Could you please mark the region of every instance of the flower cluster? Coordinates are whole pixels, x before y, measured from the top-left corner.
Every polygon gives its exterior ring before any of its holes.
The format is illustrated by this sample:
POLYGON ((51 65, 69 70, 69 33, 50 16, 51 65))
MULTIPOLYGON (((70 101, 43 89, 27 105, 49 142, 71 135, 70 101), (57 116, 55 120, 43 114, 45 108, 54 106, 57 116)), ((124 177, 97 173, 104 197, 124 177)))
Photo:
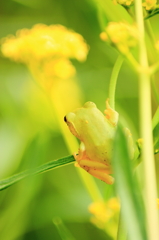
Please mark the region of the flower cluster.
POLYGON ((120 208, 120 204, 118 199, 116 198, 112 198, 105 202, 101 201, 92 203, 89 207, 89 212, 94 215, 91 218, 91 222, 97 226, 97 227, 107 231, 113 238, 116 233, 117 229, 119 212, 120 208))
POLYGON ((31 60, 32 57, 37 60, 42 60, 46 58, 55 57, 75 58, 80 61, 85 61, 88 51, 88 47, 81 35, 70 30, 61 25, 52 25, 48 26, 43 24, 37 24, 31 29, 24 29, 17 31, 16 36, 10 36, 2 40, 2 52, 5 56, 10 58, 16 61, 27 63, 31 60))
POLYGON ((110 22, 106 28, 104 33, 103 31, 100 36, 102 40, 106 41, 110 43, 116 47, 122 54, 127 54, 130 50, 130 48, 134 47, 137 45, 138 37, 138 32, 136 27, 127 23, 119 22, 110 22))
POLYGON ((67 79, 75 74, 75 69, 69 59, 74 58, 80 61, 85 61, 88 51, 88 46, 81 35, 72 31, 61 25, 52 25, 48 26, 43 24, 38 24, 29 29, 24 29, 17 31, 16 36, 9 36, 3 39, 2 40, 1 50, 4 56, 9 58, 15 61, 24 63, 33 69, 35 65, 48 76, 52 77, 63 78, 67 79))
POLYGON ((125 6, 129 6, 135 1, 133 0, 113 0, 114 4, 118 4, 117 3, 122 5, 125 6))
POLYGON ((52 103, 56 113, 63 122, 63 116, 69 111, 73 108, 75 108, 79 105, 80 91, 75 80, 73 77, 76 72, 75 68, 70 60, 71 58, 75 58, 79 61, 83 61, 86 59, 89 48, 81 35, 72 31, 61 25, 52 25, 48 26, 43 24, 38 24, 29 29, 24 29, 17 31, 16 36, 11 35, 1 40, 1 51, 4 56, 9 58, 14 61, 23 63, 27 66, 33 77, 49 97, 52 103))
POLYGON ((67 79, 72 76, 74 76, 76 71, 74 67, 70 61, 66 58, 59 58, 55 59, 51 59, 43 63, 43 70, 45 74, 46 77, 52 77, 52 79, 55 75, 58 78, 63 79, 67 79))
POLYGON ((143 8, 144 6, 146 10, 151 10, 155 9, 157 4, 157 0, 145 0, 142 5, 143 5, 143 8))

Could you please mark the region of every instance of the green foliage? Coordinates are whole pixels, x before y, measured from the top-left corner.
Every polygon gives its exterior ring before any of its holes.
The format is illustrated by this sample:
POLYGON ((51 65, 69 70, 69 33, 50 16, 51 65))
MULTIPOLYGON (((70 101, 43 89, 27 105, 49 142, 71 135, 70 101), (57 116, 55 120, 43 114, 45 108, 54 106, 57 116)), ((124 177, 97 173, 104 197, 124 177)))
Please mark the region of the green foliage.
POLYGON ((154 139, 154 152, 156 155, 159 151, 159 122, 154 129, 153 133, 154 139))
MULTIPOLYGON (((143 199, 141 186, 145 184, 143 178, 143 168, 135 168, 135 173, 129 157, 126 140, 121 127, 118 128, 115 143, 115 148, 113 161, 115 181, 114 186, 109 186, 99 180, 87 181, 87 189, 86 184, 78 175, 73 165, 74 159, 72 155, 68 155, 78 151, 74 145, 70 153, 64 139, 69 139, 69 131, 64 137, 60 127, 66 128, 63 118, 67 111, 60 116, 60 125, 55 112, 46 95, 34 80, 26 67, 4 58, 1 53, 0 60, 0 191, 0 207, 0 239, 9 240, 43 240, 60 239, 93 240, 115 240, 109 234, 90 223, 90 214, 87 208, 92 201, 89 194, 92 190, 95 199, 106 201, 110 198, 119 196, 121 200, 121 218, 125 230, 119 234, 118 239, 126 239, 128 233, 128 239, 146 240, 148 229, 145 223, 146 215, 143 203, 147 199, 143 199), (96 192, 93 188, 95 182, 97 186, 96 192), (54 171, 48 171, 55 167, 54 171), (46 174, 38 174, 46 172, 46 174)), ((20 0, 1 0, 0 7, 0 17, 1 21, 0 38, 5 37, 9 34, 15 34, 18 29, 29 28, 38 23, 51 24, 61 24, 79 33, 83 36, 90 48, 87 61, 80 63, 75 60, 71 60, 77 71, 77 87, 80 93, 79 108, 85 101, 94 101, 100 110, 105 109, 105 101, 108 96, 111 76, 116 60, 120 54, 112 45, 108 45, 100 39, 99 35, 111 21, 132 23, 136 20, 134 6, 126 8, 118 4, 114 5, 112 0, 58 0, 30 0, 26 1, 20 0)), ((133 64, 125 56, 121 56, 124 60, 122 67, 118 73, 117 86, 115 94, 115 105, 124 126, 130 128, 134 141, 142 137, 139 124, 141 115, 138 109, 139 103, 138 75, 140 71, 136 71, 133 64)), ((158 71, 156 66, 158 55, 154 45, 158 38, 158 24, 159 18, 157 9, 148 12, 145 18, 146 42, 149 63, 158 71)), ((152 124, 154 145, 154 151, 156 155, 156 172, 158 172, 159 142, 159 107, 154 116, 152 124)), ((158 95, 158 78, 154 71, 154 88, 157 93, 152 92, 152 105, 154 112, 158 105, 153 95, 158 95)), ((142 147, 136 152, 135 167, 142 161, 142 147)), ((131 50, 133 58, 139 59, 138 48, 131 50)), ((74 91, 70 95, 77 97, 74 91)), ((147 109, 146 103, 143 109, 147 109)))
POLYGON ((59 236, 60 234, 62 240, 75 240, 75 239, 63 223, 61 219, 59 218, 54 218, 53 221, 54 225, 56 226, 59 233, 59 236))
POLYGON ((145 215, 143 203, 141 193, 141 189, 140 189, 136 179, 136 175, 133 171, 133 166, 130 158, 129 155, 127 144, 127 140, 124 133, 123 132, 122 127, 118 126, 118 127, 114 144, 114 157, 113 155, 114 174, 116 183, 116 187, 117 193, 118 193, 121 200, 121 212, 125 226, 127 227, 128 235, 130 240, 136 239, 141 240, 145 240, 147 239, 146 234, 145 215))
POLYGON ((154 17, 154 16, 159 14, 159 8, 156 8, 156 9, 149 11, 146 17, 145 16, 145 20, 149 19, 153 17, 154 17))
POLYGON ((60 159, 51 161, 38 167, 34 169, 28 170, 18 174, 11 176, 11 177, 0 181, 0 191, 5 189, 16 183, 25 178, 31 176, 51 170, 55 168, 61 167, 61 166, 69 164, 75 161, 73 156, 69 156, 60 159))

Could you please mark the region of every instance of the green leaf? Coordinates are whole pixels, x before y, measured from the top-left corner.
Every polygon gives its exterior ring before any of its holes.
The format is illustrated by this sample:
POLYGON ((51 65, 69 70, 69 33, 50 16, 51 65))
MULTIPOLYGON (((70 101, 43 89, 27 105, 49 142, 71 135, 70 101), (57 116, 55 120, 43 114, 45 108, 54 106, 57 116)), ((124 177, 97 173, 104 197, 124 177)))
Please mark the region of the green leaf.
POLYGON ((158 153, 159 149, 159 122, 154 129, 153 131, 153 135, 154 149, 154 153, 158 153))
POLYGON ((156 155, 159 151, 159 106, 155 113, 152 121, 153 135, 154 151, 154 152, 156 155))
POLYGON ((93 0, 96 2, 97 6, 102 8, 102 9, 109 21, 118 21, 116 22, 123 21, 129 21, 127 22, 132 23, 132 19, 130 15, 128 13, 125 8, 118 4, 116 6, 112 1, 100 0, 93 0))
POLYGON ((144 19, 146 20, 158 14, 159 14, 159 8, 157 8, 153 10, 148 13, 148 14, 144 19))
POLYGON ((132 163, 129 156, 127 144, 127 140, 124 133, 123 132, 122 128, 119 126, 117 130, 116 136, 114 144, 113 163, 116 189, 121 201, 121 211, 123 218, 128 234, 128 239, 132 240, 136 239, 141 240, 146 240, 147 238, 146 234, 145 219, 145 214, 140 190, 136 180, 135 181, 135 176, 132 170, 132 163))
POLYGON ((159 125, 159 107, 158 107, 153 117, 152 121, 152 125, 153 131, 154 129, 157 125, 158 123, 159 125))
POLYGON ((99 23, 101 30, 101 31, 105 31, 105 27, 107 26, 108 22, 108 20, 103 10, 100 6, 97 6, 97 14, 99 23))
POLYGON ((55 168, 61 167, 62 166, 67 165, 74 162, 75 160, 73 156, 71 155, 60 159, 51 161, 38 167, 34 169, 28 170, 25 171, 12 176, 6 179, 0 181, 0 191, 5 189, 16 183, 25 178, 29 176, 31 176, 51 170, 55 168))

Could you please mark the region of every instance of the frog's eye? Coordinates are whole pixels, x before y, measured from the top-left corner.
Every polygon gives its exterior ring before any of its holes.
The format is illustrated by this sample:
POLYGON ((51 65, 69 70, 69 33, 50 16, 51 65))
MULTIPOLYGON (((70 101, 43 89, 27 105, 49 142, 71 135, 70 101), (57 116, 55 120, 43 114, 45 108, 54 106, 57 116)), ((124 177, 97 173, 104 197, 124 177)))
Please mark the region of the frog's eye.
POLYGON ((69 128, 73 135, 75 135, 78 139, 79 137, 79 136, 76 130, 75 123, 74 122, 76 115, 77 114, 70 112, 72 113, 68 113, 64 118, 64 120, 67 124, 69 128))
POLYGON ((67 124, 67 119, 65 115, 64 120, 67 124))
POLYGON ((96 104, 92 102, 87 102, 84 104, 84 108, 96 108, 96 104))

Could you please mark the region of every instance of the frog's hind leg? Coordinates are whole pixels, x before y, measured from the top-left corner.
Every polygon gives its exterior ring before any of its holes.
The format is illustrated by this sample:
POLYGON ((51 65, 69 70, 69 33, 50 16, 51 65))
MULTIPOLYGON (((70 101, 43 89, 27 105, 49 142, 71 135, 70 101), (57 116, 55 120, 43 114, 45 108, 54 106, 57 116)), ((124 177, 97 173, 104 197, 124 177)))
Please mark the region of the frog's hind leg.
POLYGON ((105 172, 103 171, 91 169, 90 168, 88 172, 93 176, 107 183, 108 184, 112 185, 114 182, 114 178, 105 172))
POLYGON ((112 172, 111 167, 103 163, 98 162, 96 161, 92 161, 89 159, 81 159, 78 163, 79 167, 83 168, 86 171, 93 176, 107 183, 108 184, 113 184, 114 180, 114 178, 108 174, 111 174, 112 172))
POLYGON ((81 168, 82 168, 88 172, 89 172, 90 169, 92 169, 96 171, 102 171, 108 174, 111 174, 112 173, 111 166, 104 163, 92 160, 91 160, 87 157, 84 159, 82 159, 78 162, 81 168))

